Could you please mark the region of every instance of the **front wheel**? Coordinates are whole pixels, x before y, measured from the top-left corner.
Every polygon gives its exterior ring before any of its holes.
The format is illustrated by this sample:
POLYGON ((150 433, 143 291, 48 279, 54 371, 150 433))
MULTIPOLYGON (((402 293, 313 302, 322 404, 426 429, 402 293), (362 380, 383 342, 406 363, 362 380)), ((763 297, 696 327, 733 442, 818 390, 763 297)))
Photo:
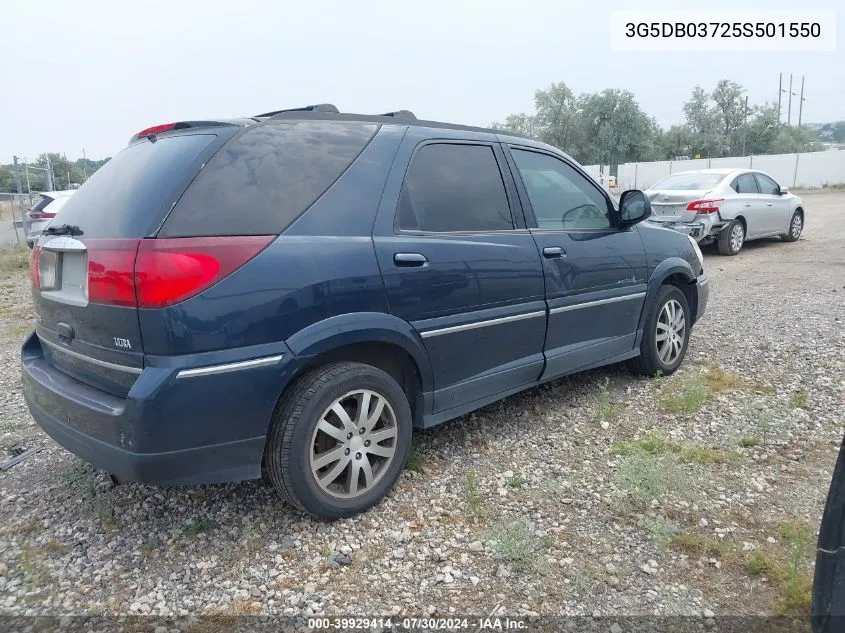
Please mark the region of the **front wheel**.
POLYGON ((718 249, 720 254, 725 255, 736 255, 741 249, 745 240, 745 228, 740 221, 734 219, 727 227, 720 232, 718 239, 718 249))
POLYGON ((361 513, 377 503, 390 491, 402 471, 410 449, 412 422, 410 406, 403 390, 390 375, 374 367, 360 363, 344 362, 320 367, 302 376, 282 398, 274 415, 265 453, 269 479, 283 497, 298 508, 322 518, 332 520, 361 513))
POLYGON ((788 232, 780 236, 783 241, 789 242, 793 242, 798 240, 803 230, 803 214, 799 211, 795 211, 791 218, 788 232))
POLYGON ((675 285, 662 285, 658 291, 656 299, 646 319, 639 356, 631 361, 631 366, 634 371, 646 375, 653 375, 659 372, 664 375, 672 374, 677 370, 684 358, 688 347, 691 325, 690 310, 685 294, 675 285))

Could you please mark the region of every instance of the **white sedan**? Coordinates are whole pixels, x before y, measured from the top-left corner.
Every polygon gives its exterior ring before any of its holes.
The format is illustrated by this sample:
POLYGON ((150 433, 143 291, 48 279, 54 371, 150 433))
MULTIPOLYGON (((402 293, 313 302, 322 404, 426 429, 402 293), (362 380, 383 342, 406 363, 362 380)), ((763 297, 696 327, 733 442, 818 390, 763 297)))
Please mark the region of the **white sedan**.
POLYGON ((652 221, 688 234, 703 245, 716 241, 722 255, 737 255, 745 241, 776 236, 787 242, 797 241, 802 232, 806 216, 805 206, 801 198, 791 193, 766 173, 750 169, 707 169, 675 173, 657 182, 645 191, 651 202, 653 212, 652 221))

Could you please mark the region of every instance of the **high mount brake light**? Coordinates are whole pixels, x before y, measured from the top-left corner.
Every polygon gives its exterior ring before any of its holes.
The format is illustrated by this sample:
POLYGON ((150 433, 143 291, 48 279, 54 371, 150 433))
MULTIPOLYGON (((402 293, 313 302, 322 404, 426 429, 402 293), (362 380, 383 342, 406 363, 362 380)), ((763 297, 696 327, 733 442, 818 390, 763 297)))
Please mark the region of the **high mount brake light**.
POLYGON ((142 130, 135 135, 139 138, 155 134, 163 133, 172 129, 177 125, 174 121, 173 123, 169 123, 152 126, 142 130))
POLYGON ((691 211, 695 211, 699 214, 706 214, 715 213, 719 211, 720 206, 724 199, 704 199, 690 202, 687 207, 687 210, 691 211))

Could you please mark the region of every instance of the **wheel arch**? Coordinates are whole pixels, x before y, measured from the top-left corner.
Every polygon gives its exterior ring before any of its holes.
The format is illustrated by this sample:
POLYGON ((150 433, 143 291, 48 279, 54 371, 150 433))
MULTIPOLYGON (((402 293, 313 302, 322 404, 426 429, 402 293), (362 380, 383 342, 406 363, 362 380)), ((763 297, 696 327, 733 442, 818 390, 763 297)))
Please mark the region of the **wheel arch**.
POLYGON ((644 320, 656 298, 658 289, 664 285, 673 285, 679 288, 684 294, 687 300, 693 322, 698 311, 698 295, 695 288, 696 276, 690 264, 684 259, 677 257, 671 257, 660 263, 653 272, 648 283, 647 299, 644 305, 641 319, 640 328, 644 327, 644 320))

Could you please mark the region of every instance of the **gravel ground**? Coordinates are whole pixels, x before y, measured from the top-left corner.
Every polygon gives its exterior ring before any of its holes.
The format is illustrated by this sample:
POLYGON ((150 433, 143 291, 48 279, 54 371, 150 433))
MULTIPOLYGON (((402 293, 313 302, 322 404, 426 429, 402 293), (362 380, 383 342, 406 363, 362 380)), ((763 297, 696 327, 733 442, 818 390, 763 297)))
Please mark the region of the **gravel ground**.
POLYGON ((0 456, 16 446, 41 448, 38 454, 0 475, 0 614, 181 614, 437 614, 685 615, 800 613, 806 611, 815 535, 845 422, 845 229, 841 219, 845 193, 806 194, 809 222, 804 237, 793 245, 772 241, 750 243, 733 259, 705 251, 711 283, 710 311, 694 331, 687 361, 675 377, 638 379, 619 366, 580 374, 513 397, 428 432, 417 433, 409 467, 388 499, 364 516, 328 524, 288 508, 265 482, 169 489, 133 484, 117 485, 46 438, 30 418, 19 389, 18 348, 32 317, 26 271, 0 266, 0 456))

